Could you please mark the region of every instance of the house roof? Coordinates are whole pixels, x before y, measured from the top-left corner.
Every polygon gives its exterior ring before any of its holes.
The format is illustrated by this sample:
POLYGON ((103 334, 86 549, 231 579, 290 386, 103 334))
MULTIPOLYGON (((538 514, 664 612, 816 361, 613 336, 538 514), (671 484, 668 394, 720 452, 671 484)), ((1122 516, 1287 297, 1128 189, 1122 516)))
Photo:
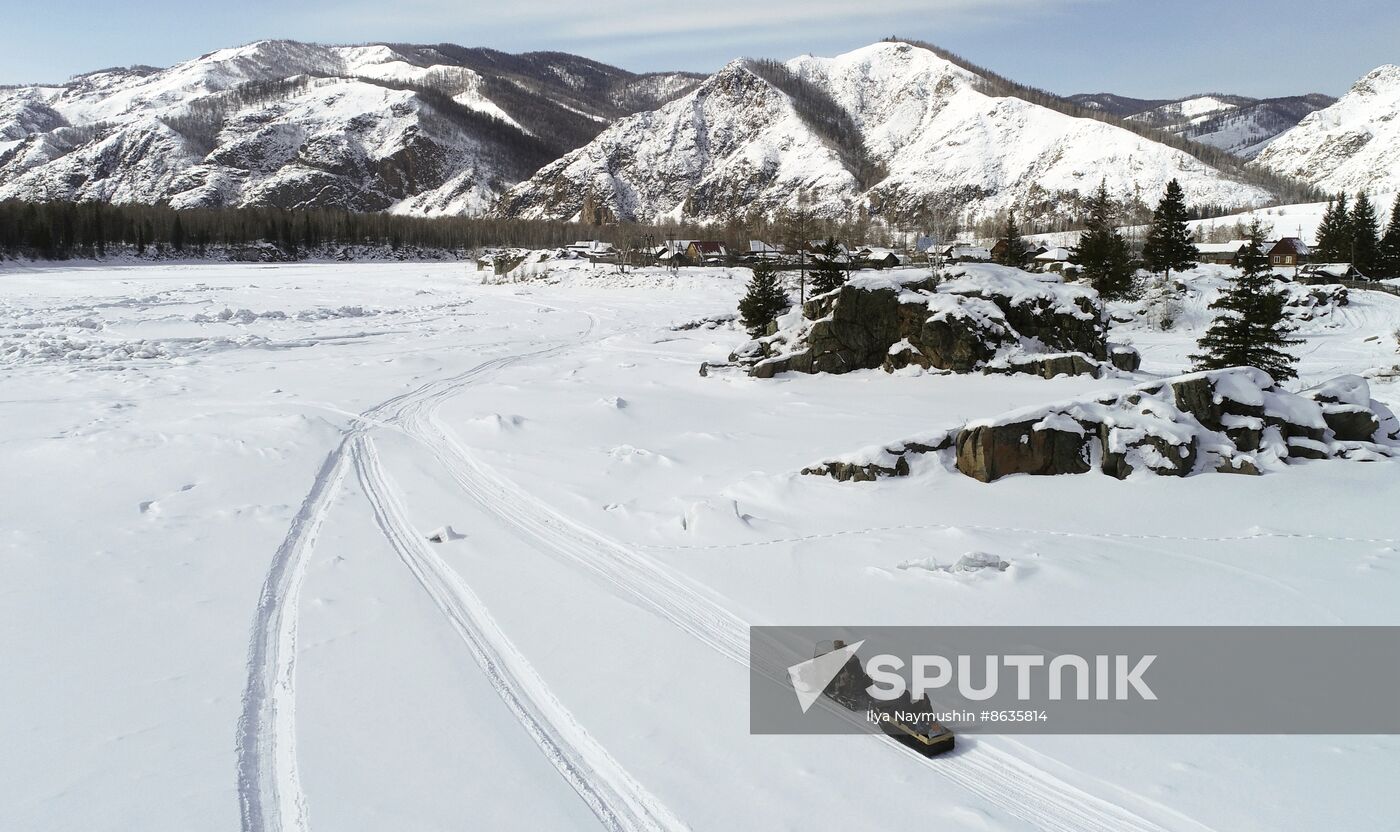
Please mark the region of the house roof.
POLYGON ((568 250, 589 253, 599 253, 610 252, 614 250, 614 246, 610 243, 596 240, 590 241, 578 241, 567 246, 568 250))
POLYGON ((948 247, 945 251, 948 256, 990 259, 991 253, 989 249, 984 247, 969 245, 954 245, 948 247))
POLYGON ((1303 266, 1301 271, 1304 273, 1323 273, 1337 277, 1344 277, 1357 271, 1352 263, 1315 263, 1303 266))
POLYGON ((1070 253, 1068 249, 1063 247, 1055 247, 1047 250, 1039 254, 1035 255, 1034 259, 1040 261, 1053 262, 1068 261, 1070 258, 1070 253))
POLYGON ((1292 250, 1298 254, 1306 256, 1311 254, 1311 248, 1298 237, 1284 237, 1268 246, 1267 252, 1272 253, 1273 249, 1281 246, 1292 250))
POLYGON ((1200 254, 1236 254, 1248 245, 1249 241, 1245 240, 1234 240, 1224 243, 1196 243, 1195 247, 1200 254))
POLYGON ((702 254, 722 255, 726 253, 725 247, 719 241, 711 241, 691 240, 686 247, 694 246, 696 250, 702 254))

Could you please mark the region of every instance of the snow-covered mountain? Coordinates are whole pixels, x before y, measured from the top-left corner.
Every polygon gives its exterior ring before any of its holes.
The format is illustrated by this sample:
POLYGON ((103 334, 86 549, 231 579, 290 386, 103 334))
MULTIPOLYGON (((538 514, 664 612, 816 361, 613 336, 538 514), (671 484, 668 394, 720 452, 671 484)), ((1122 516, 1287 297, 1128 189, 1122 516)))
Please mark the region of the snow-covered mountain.
POLYGON ((431 215, 485 211, 503 190, 562 153, 586 142, 617 117, 657 106, 699 82, 689 74, 638 75, 574 56, 555 53, 516 55, 452 46, 373 45, 338 48, 280 40, 221 50, 164 70, 144 67, 99 71, 59 85, 0 89, 0 198, 167 202, 180 208, 228 205, 327 206, 431 215))
POLYGON ((1298 96, 1262 99, 1218 93, 1195 95, 1170 101, 1129 98, 1108 93, 1070 95, 1069 100, 1083 107, 1116 115, 1137 123, 1157 128, 1230 153, 1244 159, 1253 158, 1276 137, 1294 126, 1310 113, 1336 102, 1329 96, 1315 93, 1298 96))
POLYGON ((1128 116, 1130 120, 1164 129, 1171 129, 1196 124, 1218 114, 1235 109, 1252 101, 1243 97, 1218 94, 1205 94, 1181 99, 1144 110, 1128 116))
POLYGON ((815 132, 803 119, 788 96, 747 68, 744 62, 737 60, 706 80, 695 91, 657 110, 622 119, 589 144, 548 165, 504 196, 500 210, 506 215, 533 218, 605 217, 635 219, 715 217, 752 210, 768 212, 797 202, 799 192, 819 206, 846 205, 862 190, 834 146, 815 132))
POLYGON ((1349 91, 1333 105, 1308 115, 1296 126, 1276 139, 1257 156, 1255 164, 1273 171, 1302 179, 1329 192, 1366 190, 1389 192, 1400 191, 1400 66, 1386 65, 1372 71, 1355 83, 1349 91))
POLYGON ((928 212, 984 215, 1014 207, 1033 217, 1073 212, 1075 200, 1104 181, 1117 198, 1153 200, 1169 179, 1178 178, 1192 203, 1257 205, 1271 194, 1184 152, 1103 120, 1080 118, 997 91, 990 81, 922 46, 885 41, 834 58, 799 57, 780 69, 737 60, 687 95, 651 112, 620 120, 590 143, 547 166, 503 197, 501 211, 512 216, 565 219, 582 214, 645 220, 679 216, 710 220, 752 211, 770 212, 808 199, 816 212, 832 215, 848 212, 854 198, 875 214, 906 217, 928 212))
POLYGON ((1331 97, 1315 93, 1299 96, 1264 99, 1226 109, 1203 118, 1193 119, 1190 124, 1174 131, 1186 138, 1224 150, 1244 159, 1252 159, 1269 146, 1275 138, 1296 126, 1306 116, 1335 102, 1331 97))

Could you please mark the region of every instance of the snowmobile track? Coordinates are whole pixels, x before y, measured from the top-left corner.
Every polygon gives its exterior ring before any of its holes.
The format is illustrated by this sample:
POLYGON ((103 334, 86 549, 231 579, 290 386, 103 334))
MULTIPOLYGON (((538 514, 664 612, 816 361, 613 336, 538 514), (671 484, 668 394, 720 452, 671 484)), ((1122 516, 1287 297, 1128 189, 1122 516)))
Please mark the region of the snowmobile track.
MULTIPOLYGON (((525 491, 476 462, 435 415, 437 401, 416 400, 394 421, 433 450, 451 477, 483 510, 526 540, 564 560, 597 574, 636 604, 651 611, 732 660, 748 664, 748 624, 712 599, 709 594, 647 557, 562 516, 525 491)), ((891 752, 905 754, 1011 815, 1047 832, 1166 832, 1161 826, 1032 767, 983 741, 975 752, 947 760, 928 760, 890 743, 891 752)), ((774 669, 767 674, 780 684, 786 684, 786 670, 774 669)), ((1205 828, 1187 820, 1190 829, 1201 830, 1205 828)))
POLYGON ((237 735, 238 789, 242 827, 245 832, 277 832, 307 829, 306 809, 296 765, 294 719, 295 715, 294 682, 298 602, 308 556, 346 472, 347 437, 325 460, 272 561, 255 614, 247 664, 248 671, 237 735))
POLYGON ((682 829, 684 825, 628 774, 573 718, 504 634, 467 583, 426 544, 408 520, 397 491, 383 471, 371 437, 357 436, 350 449, 361 486, 373 509, 377 524, 406 566, 466 644, 494 689, 548 759, 584 800, 605 828, 618 831, 682 829))
POLYGON ((295 675, 297 618, 301 585, 319 531, 349 468, 351 445, 367 431, 384 425, 383 414, 399 412, 407 404, 423 398, 440 401, 473 380, 517 362, 562 351, 584 343, 597 325, 597 319, 590 314, 587 328, 572 340, 535 350, 492 358, 454 376, 429 382, 394 396, 354 417, 334 450, 326 457, 269 565, 253 620, 246 664, 247 672, 235 745, 240 822, 243 832, 305 832, 309 827, 307 803, 300 782, 295 749, 295 675))

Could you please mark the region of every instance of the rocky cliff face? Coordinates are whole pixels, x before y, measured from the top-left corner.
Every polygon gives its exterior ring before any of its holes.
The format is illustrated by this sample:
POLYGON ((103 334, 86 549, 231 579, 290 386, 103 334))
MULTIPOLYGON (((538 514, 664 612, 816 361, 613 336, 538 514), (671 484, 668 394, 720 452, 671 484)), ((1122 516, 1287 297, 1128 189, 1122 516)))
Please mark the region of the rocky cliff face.
POLYGON ((1296 126, 1274 140, 1256 157, 1255 164, 1279 173, 1301 179, 1329 192, 1360 191, 1400 192, 1400 66, 1388 65, 1377 68, 1358 81, 1344 96, 1331 106, 1308 115, 1296 126))

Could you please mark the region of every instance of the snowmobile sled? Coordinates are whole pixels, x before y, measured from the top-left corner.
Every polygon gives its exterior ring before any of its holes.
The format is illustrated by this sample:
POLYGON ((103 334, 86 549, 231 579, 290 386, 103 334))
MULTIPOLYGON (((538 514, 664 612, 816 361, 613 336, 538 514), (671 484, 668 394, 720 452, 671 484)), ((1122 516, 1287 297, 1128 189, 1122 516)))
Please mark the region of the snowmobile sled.
MULTIPOLYGON (((889 701, 875 699, 866 691, 873 683, 857 656, 853 654, 825 690, 824 695, 851 711, 862 711, 868 714, 886 736, 928 758, 953 750, 955 743, 955 734, 935 719, 930 702, 925 698, 916 702, 906 693, 897 699, 889 701)), ((846 647, 844 641, 820 642, 814 652, 814 658, 846 647)))

